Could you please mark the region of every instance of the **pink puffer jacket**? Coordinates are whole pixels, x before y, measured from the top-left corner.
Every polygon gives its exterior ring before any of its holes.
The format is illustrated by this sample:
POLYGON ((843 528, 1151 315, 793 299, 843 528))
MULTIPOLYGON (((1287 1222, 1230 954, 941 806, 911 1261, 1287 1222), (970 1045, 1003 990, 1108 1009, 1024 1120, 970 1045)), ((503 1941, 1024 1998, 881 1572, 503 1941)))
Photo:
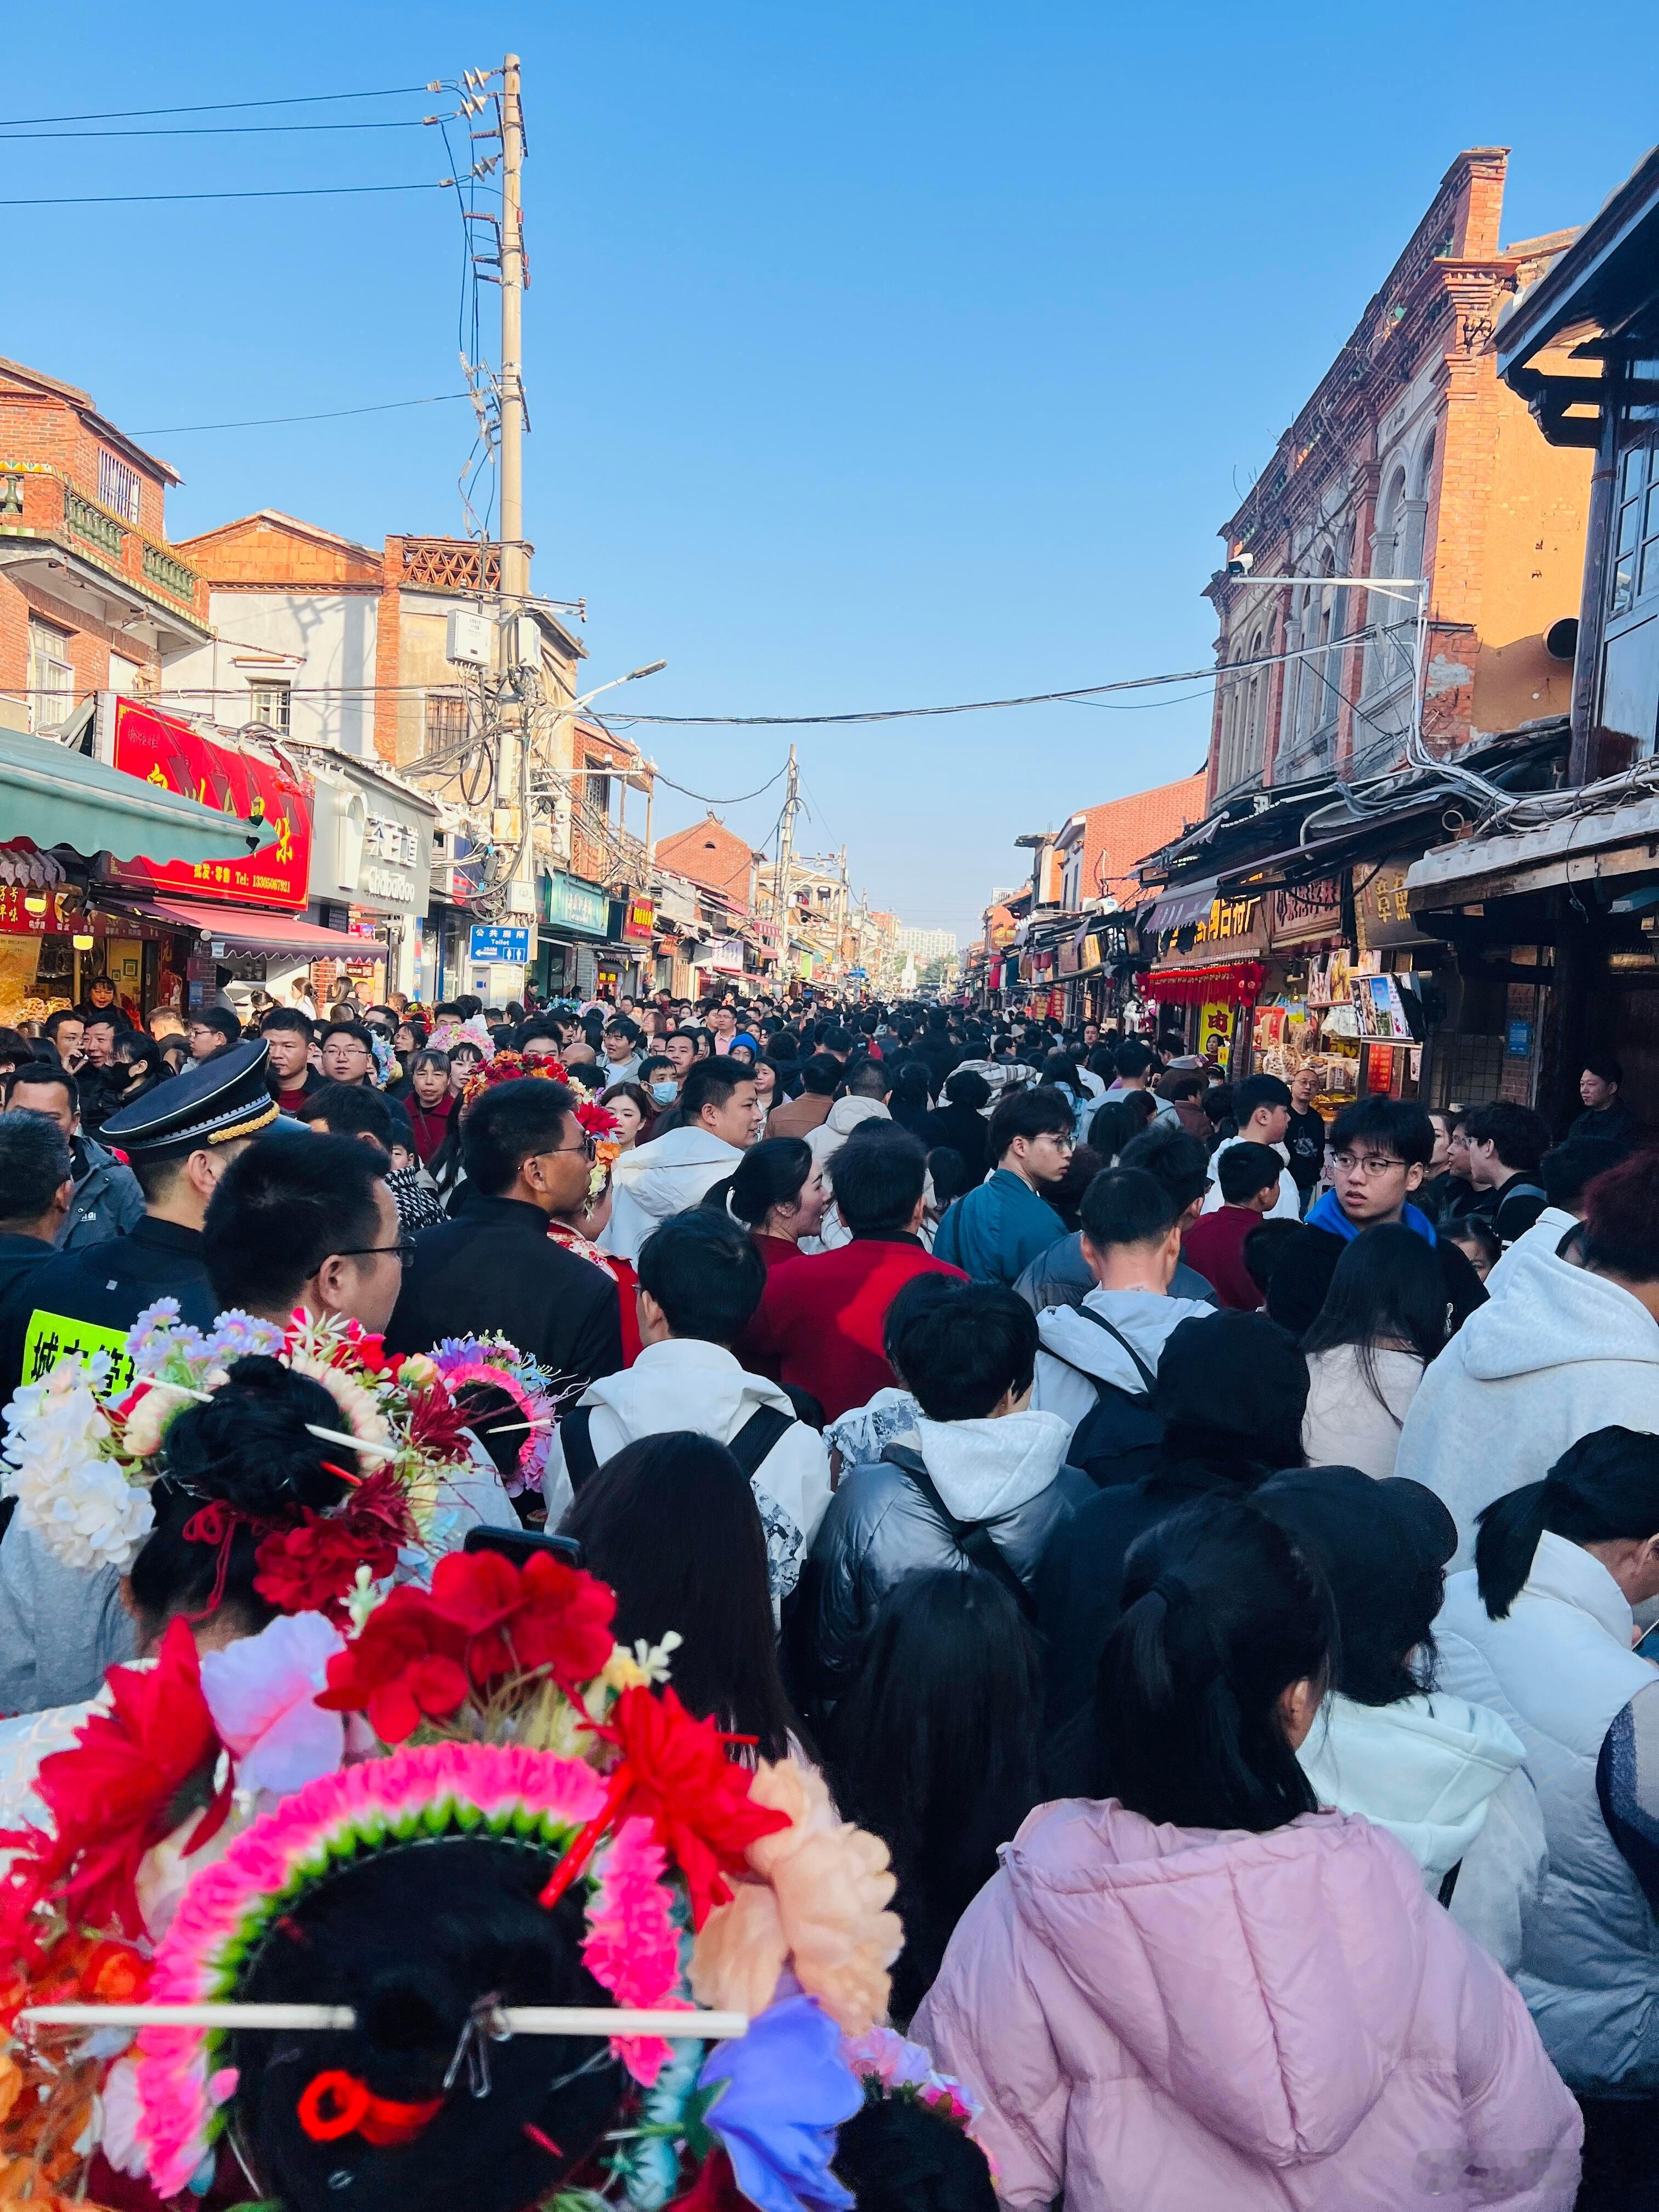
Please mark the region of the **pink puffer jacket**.
POLYGON ((1067 2212, 1399 2212, 1418 2204, 1440 2211, 1571 2212, 1577 2185, 1582 2123, 1512 1984, 1424 1891, 1419 1870, 1398 1843, 1364 1819, 1325 1812, 1264 1835, 1158 1826, 1111 1802, 1071 1801, 1033 1812, 959 1926, 911 2033, 988 2103, 981 2135, 1000 2166, 1000 2201, 1017 2212, 1038 2212, 1063 2191, 1067 2212))

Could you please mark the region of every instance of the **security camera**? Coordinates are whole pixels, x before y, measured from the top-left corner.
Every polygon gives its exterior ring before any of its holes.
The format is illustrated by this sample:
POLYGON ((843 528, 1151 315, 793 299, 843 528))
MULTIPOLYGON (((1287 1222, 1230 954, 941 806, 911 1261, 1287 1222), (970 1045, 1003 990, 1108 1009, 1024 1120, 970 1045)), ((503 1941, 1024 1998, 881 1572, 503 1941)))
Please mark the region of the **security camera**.
POLYGON ((1247 550, 1240 550, 1233 554, 1227 562, 1225 573, 1229 578, 1237 579, 1248 576, 1254 567, 1254 556, 1247 550))

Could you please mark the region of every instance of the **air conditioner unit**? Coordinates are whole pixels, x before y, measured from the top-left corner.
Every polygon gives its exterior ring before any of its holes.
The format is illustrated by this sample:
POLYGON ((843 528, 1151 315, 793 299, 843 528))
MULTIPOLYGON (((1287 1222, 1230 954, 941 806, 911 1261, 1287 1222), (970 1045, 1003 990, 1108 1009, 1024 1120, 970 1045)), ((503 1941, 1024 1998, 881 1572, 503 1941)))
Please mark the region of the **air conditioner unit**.
POLYGON ((491 625, 488 617, 474 611, 453 608, 447 617, 445 656, 447 662, 487 668, 491 665, 493 656, 491 625))

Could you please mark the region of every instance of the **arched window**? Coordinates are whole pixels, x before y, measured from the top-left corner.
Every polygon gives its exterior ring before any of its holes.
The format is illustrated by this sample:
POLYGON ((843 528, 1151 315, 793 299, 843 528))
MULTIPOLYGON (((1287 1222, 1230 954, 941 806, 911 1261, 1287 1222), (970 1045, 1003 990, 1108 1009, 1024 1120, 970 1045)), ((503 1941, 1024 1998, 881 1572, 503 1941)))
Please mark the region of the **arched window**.
MULTIPOLYGON (((1321 665, 1322 679, 1316 726, 1322 736, 1334 732, 1341 703, 1344 651, 1339 641, 1346 632, 1346 588, 1331 584, 1322 593, 1322 635, 1327 648, 1321 665)), ((1349 573, 1347 542, 1344 542, 1328 554, 1322 567, 1327 576, 1349 573)))
POLYGON ((1264 722, 1267 672, 1260 665, 1264 652, 1264 633, 1258 628, 1251 638, 1249 658, 1253 664, 1249 684, 1243 769, 1245 773, 1257 773, 1261 766, 1265 732, 1264 722))
MULTIPOLYGON (((1368 605, 1367 623, 1376 631, 1367 646, 1364 690, 1368 694, 1389 690, 1406 665, 1395 645, 1400 632, 1389 629, 1401 617, 1401 601, 1373 594, 1368 605)), ((1388 476, 1377 508, 1370 574, 1379 578, 1399 575, 1407 479, 1404 465, 1397 465, 1388 476)))
POLYGON ((1412 495, 1404 503, 1401 556, 1395 573, 1408 578, 1422 577, 1426 541, 1426 519, 1435 453, 1435 440, 1432 433, 1425 441, 1413 472, 1412 495))

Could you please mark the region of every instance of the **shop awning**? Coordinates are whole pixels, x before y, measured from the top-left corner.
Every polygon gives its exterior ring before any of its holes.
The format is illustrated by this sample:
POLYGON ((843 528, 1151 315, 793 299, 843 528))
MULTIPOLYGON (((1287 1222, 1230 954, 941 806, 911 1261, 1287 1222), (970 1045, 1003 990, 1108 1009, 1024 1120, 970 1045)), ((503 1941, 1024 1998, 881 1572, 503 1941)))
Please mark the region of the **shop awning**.
POLYGON ((1212 877, 1180 889, 1165 891, 1142 927, 1150 933, 1161 933, 1191 927, 1206 919, 1218 894, 1218 878, 1212 877))
POLYGON ((233 817, 149 784, 40 737, 0 728, 0 818, 8 838, 25 838, 44 850, 62 845, 87 858, 107 850, 117 861, 146 860, 156 866, 242 859, 265 842, 265 834, 233 817))
POLYGON ((1405 879, 1412 914, 1626 875, 1653 872, 1659 863, 1659 799, 1646 799, 1596 811, 1587 811, 1529 830, 1463 839, 1430 851, 1411 866, 1405 879))
MULTIPOLYGON (((172 899, 120 902, 124 909, 179 928, 201 933, 225 945, 228 951, 252 952, 270 951, 301 952, 312 959, 384 959, 388 947, 381 941, 332 930, 293 916, 172 899)), ((100 905, 111 911, 114 902, 100 898, 100 905)))

